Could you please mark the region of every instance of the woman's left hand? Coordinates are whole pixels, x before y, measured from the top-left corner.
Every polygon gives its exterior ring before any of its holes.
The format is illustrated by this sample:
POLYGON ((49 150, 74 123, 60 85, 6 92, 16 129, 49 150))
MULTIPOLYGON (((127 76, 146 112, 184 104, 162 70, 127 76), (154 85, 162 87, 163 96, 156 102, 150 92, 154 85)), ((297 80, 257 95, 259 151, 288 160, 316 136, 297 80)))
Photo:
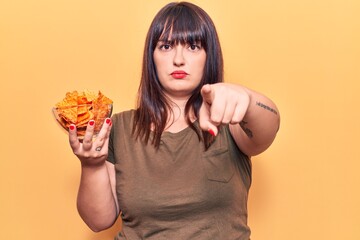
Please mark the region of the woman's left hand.
POLYGON ((208 84, 203 86, 201 90, 201 94, 203 98, 203 102, 199 112, 199 123, 201 128, 206 131, 215 136, 218 134, 218 126, 222 124, 236 124, 240 123, 243 119, 247 111, 250 101, 250 96, 244 87, 237 85, 230 84, 226 83, 218 83, 216 84, 208 84))

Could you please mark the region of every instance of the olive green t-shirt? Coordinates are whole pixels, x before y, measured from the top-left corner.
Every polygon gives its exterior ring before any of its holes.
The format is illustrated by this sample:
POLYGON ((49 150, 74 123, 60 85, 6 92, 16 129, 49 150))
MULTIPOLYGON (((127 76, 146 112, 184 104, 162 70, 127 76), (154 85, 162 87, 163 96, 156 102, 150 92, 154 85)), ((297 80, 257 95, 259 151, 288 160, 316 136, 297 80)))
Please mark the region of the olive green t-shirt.
MULTIPOLYGON (((239 150, 232 138, 227 126, 221 127, 219 133, 210 147, 205 151, 204 144, 199 139, 194 130, 189 127, 177 133, 163 132, 159 148, 155 148, 150 142, 146 144, 140 140, 136 140, 132 135, 134 110, 115 114, 112 118, 113 125, 110 137, 108 161, 115 163, 116 177, 116 192, 123 222, 122 231, 114 238, 118 240, 128 239, 133 240, 143 239, 170 240, 190 240, 194 239, 205 240, 250 240, 250 230, 247 224, 247 207, 248 193, 251 182, 251 163, 249 158, 239 150)), ((199 127, 197 121, 194 126, 199 127)))

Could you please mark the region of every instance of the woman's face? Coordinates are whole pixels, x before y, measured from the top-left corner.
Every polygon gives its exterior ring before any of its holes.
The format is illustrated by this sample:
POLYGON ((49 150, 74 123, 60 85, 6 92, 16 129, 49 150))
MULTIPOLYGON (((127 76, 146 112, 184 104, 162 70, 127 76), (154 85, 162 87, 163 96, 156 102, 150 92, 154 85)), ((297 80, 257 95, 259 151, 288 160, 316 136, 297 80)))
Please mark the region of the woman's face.
POLYGON ((176 98, 189 98, 192 94, 193 90, 200 84, 203 74, 206 58, 206 52, 200 43, 188 44, 172 44, 168 42, 159 41, 154 51, 153 55, 157 74, 160 82, 165 92, 169 97, 176 98))

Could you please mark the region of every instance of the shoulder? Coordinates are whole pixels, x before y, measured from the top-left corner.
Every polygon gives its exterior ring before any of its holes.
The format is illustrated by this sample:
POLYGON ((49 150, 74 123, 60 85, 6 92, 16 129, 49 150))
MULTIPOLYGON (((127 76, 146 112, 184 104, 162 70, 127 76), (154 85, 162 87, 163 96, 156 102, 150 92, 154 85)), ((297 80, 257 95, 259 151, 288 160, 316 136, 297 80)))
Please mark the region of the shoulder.
POLYGON ((133 109, 129 109, 131 110, 128 110, 116 113, 111 116, 113 124, 117 124, 121 122, 131 122, 135 114, 135 110, 133 109))
POLYGON ((133 126, 133 120, 135 112, 136 111, 132 109, 113 114, 111 118, 112 120, 112 127, 110 137, 114 139, 115 136, 120 137, 117 133, 121 132, 123 134, 119 134, 128 136, 131 135, 132 130, 133 126))

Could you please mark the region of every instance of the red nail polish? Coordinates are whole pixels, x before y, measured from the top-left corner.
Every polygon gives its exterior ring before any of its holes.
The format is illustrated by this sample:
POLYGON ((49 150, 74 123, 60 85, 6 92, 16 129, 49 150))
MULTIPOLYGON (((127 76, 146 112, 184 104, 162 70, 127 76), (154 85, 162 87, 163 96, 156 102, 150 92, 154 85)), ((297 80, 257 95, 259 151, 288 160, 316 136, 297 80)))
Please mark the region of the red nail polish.
POLYGON ((94 120, 90 120, 89 123, 90 126, 92 126, 96 123, 95 122, 94 120))
POLYGON ((211 129, 209 129, 208 132, 213 136, 215 136, 215 134, 213 130, 211 129))
POLYGON ((69 128, 70 130, 74 130, 75 128, 75 126, 74 125, 70 125, 69 128))
POLYGON ((111 124, 111 119, 106 119, 106 123, 109 124, 111 124))

